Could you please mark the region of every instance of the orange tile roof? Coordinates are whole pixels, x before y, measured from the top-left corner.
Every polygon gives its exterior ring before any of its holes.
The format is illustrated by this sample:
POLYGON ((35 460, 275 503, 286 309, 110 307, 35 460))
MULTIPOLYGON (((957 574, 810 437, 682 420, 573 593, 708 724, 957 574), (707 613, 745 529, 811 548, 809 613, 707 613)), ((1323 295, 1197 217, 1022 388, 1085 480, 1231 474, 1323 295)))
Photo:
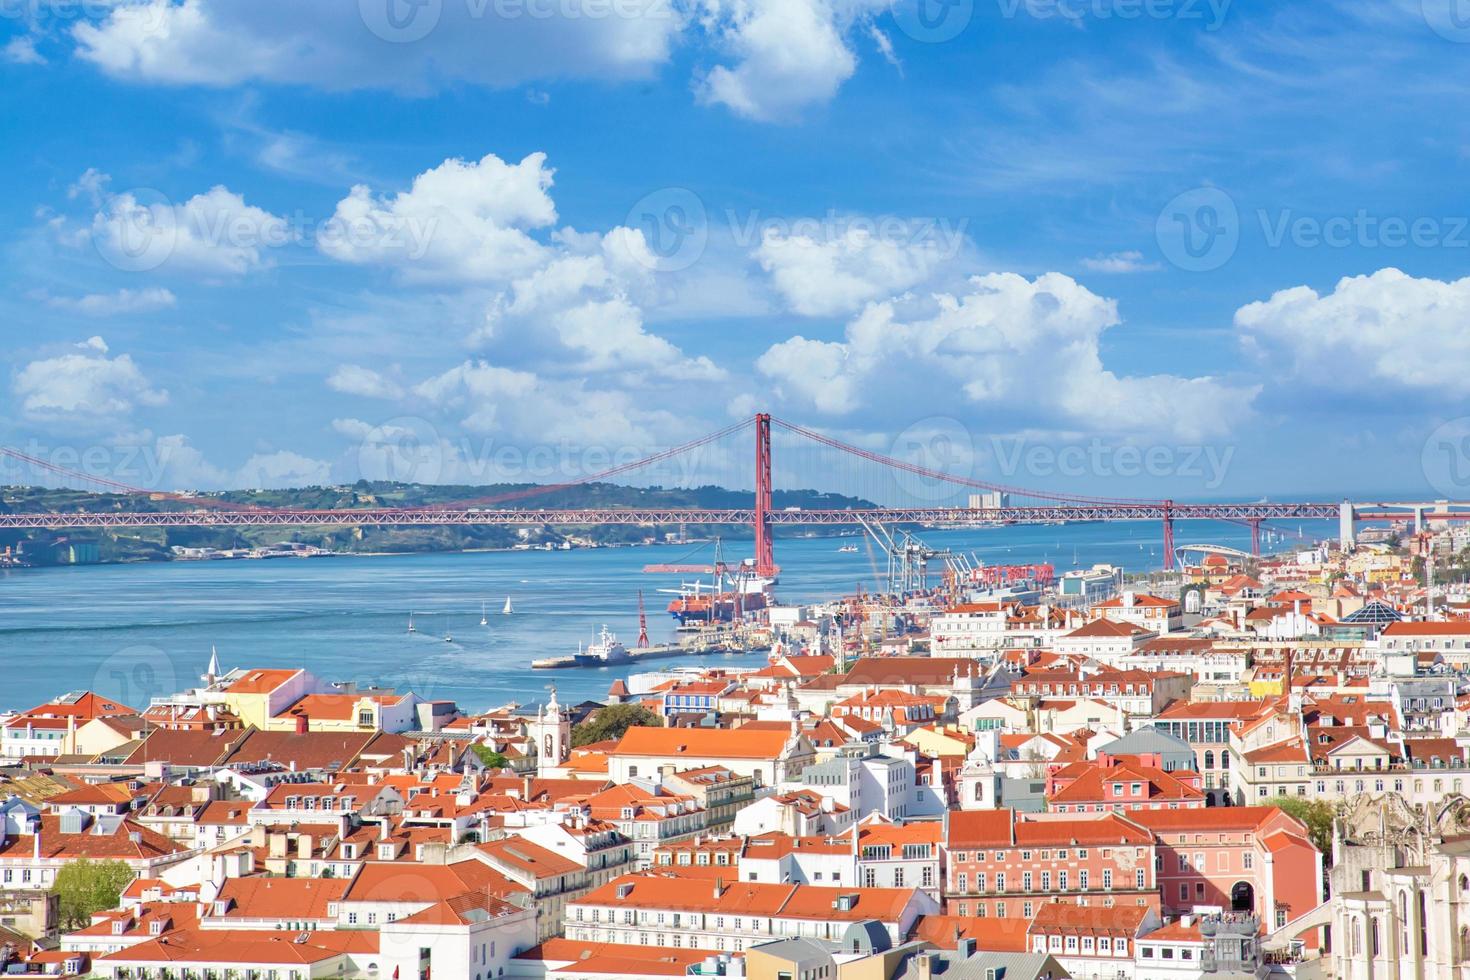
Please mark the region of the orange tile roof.
POLYGON ((789 728, 774 731, 752 730, 747 726, 740 729, 700 729, 635 727, 629 728, 610 755, 617 756, 662 756, 685 755, 695 758, 772 759, 781 755, 791 735, 789 728))
POLYGON ((226 688, 227 692, 237 694, 260 694, 272 692, 303 671, 299 669, 255 669, 248 672, 226 688))

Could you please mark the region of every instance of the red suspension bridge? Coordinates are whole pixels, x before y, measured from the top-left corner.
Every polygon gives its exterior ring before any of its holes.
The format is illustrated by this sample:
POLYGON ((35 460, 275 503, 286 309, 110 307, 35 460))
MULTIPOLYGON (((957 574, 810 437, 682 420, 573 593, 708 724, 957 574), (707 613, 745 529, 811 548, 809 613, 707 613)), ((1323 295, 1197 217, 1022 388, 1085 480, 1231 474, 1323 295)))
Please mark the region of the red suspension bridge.
POLYGON ((0 447, 0 457, 104 493, 141 497, 166 506, 156 510, 115 509, 71 512, 0 513, 0 529, 87 529, 225 527, 321 527, 454 526, 745 525, 754 529, 757 574, 777 573, 772 533, 774 527, 858 525, 863 522, 936 525, 1019 524, 1113 521, 1153 521, 1161 524, 1165 569, 1174 567, 1174 524, 1181 521, 1217 521, 1250 527, 1253 554, 1260 554, 1260 531, 1277 521, 1338 520, 1341 541, 1351 544, 1356 522, 1413 520, 1418 531, 1426 520, 1470 520, 1470 504, 1443 501, 1386 503, 1310 502, 1203 503, 1085 496, 1009 486, 943 471, 842 442, 810 429, 762 413, 693 441, 566 482, 531 486, 467 501, 411 507, 367 507, 312 509, 267 507, 196 494, 150 490, 66 468, 34 455, 0 447), (620 506, 565 508, 510 506, 552 492, 625 477, 689 455, 746 430, 754 431, 754 496, 750 507, 720 508, 620 506), (824 449, 851 460, 866 461, 891 477, 900 473, 928 488, 947 488, 948 497, 966 491, 1005 495, 1006 505, 976 507, 940 505, 780 509, 773 507, 773 429, 806 446, 824 449), (1023 498, 1024 504, 1010 505, 1009 498, 1023 498))

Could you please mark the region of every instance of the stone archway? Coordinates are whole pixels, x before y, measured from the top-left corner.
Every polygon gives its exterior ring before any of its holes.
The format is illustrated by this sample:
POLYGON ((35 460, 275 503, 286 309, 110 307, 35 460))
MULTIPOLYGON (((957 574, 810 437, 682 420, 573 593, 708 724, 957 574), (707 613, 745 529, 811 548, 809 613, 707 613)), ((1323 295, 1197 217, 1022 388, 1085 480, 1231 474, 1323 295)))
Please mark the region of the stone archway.
POLYGON ((1255 910, 1254 887, 1249 883, 1241 880, 1233 886, 1230 893, 1231 910, 1238 912, 1251 912, 1255 910))

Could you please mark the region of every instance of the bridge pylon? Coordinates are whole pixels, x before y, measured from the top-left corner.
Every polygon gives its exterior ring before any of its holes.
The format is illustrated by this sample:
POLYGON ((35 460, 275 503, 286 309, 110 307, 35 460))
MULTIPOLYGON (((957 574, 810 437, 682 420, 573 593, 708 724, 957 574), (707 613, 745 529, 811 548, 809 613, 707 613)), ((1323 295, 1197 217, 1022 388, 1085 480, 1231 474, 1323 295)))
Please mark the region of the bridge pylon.
POLYGON ((755 415, 755 501, 753 511, 753 519, 755 542, 756 575, 766 578, 775 578, 780 571, 775 562, 770 518, 772 491, 770 416, 767 412, 755 415))

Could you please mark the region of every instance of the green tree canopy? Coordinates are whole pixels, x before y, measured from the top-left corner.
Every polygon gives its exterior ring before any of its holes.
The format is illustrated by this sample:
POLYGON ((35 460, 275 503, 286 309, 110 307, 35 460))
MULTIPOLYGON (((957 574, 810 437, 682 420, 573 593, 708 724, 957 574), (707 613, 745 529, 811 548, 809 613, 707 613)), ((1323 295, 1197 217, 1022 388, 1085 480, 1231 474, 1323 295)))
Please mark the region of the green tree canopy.
POLYGON ((1330 864, 1332 855, 1332 830, 1334 815, 1334 807, 1326 800, 1281 796, 1268 801, 1266 805, 1274 806, 1291 816, 1303 822, 1308 828, 1310 840, 1324 856, 1324 860, 1330 864))
POLYGON ((115 860, 97 861, 81 858, 62 867, 57 874, 52 890, 58 897, 59 915, 65 928, 80 928, 90 924, 92 914, 118 907, 122 892, 136 875, 125 862, 115 860))
POLYGON ((503 754, 482 743, 474 743, 470 748, 479 761, 488 768, 504 769, 509 767, 509 762, 503 754))
POLYGON ((572 728, 572 746, 581 746, 601 741, 621 738, 628 728, 637 726, 662 727, 662 721, 659 715, 641 705, 633 704, 614 704, 600 709, 586 721, 572 728))

